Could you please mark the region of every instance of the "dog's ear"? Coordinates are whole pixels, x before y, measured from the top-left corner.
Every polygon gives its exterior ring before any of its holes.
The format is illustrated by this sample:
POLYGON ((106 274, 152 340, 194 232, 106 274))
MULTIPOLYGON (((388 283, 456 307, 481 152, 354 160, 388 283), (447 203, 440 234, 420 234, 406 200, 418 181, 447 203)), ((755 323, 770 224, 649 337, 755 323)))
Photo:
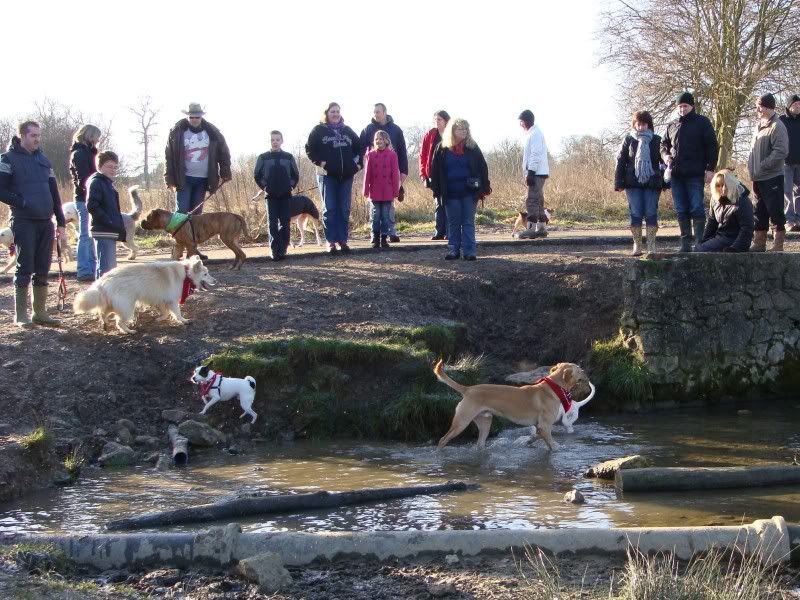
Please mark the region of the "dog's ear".
POLYGON ((209 368, 207 366, 203 366, 199 369, 198 374, 203 377, 207 377, 208 375, 209 368))
POLYGON ((201 259, 197 255, 193 255, 189 260, 190 268, 195 272, 200 272, 203 267, 201 259))
POLYGON ((569 386, 571 386, 575 383, 576 379, 575 366, 568 364, 564 364, 563 373, 562 377, 563 377, 565 383, 569 386))
POLYGON ((550 370, 549 372, 551 375, 559 371, 564 363, 558 363, 554 365, 553 365, 550 370))

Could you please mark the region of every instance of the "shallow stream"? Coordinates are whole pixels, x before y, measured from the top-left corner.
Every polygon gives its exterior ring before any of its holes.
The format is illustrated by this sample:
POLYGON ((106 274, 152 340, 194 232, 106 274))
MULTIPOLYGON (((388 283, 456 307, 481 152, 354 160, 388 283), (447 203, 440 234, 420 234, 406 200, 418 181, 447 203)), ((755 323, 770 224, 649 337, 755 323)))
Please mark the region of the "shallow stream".
POLYGON ((551 455, 540 440, 532 449, 514 443, 526 430, 508 430, 489 440, 488 449, 479 452, 467 438, 439 452, 434 446, 364 441, 316 443, 299 442, 283 445, 256 445, 245 455, 231 456, 217 449, 191 454, 189 468, 159 472, 148 466, 122 470, 88 470, 74 486, 26 496, 3 507, 0 520, 1 532, 97 532, 109 520, 156 510, 164 510, 215 501, 242 491, 262 490, 272 493, 331 491, 464 480, 482 485, 478 491, 437 496, 422 496, 369 505, 252 519, 241 524, 246 531, 333 531, 354 530, 649 526, 733 524, 782 514, 788 521, 800 522, 800 487, 626 495, 618 500, 611 484, 583 478, 582 473, 595 462, 632 454, 644 454, 658 466, 727 466, 790 462, 800 447, 797 400, 776 405, 728 405, 714 408, 634 415, 581 416, 572 435, 557 427, 554 436, 562 447, 551 455), (563 494, 576 486, 587 499, 583 506, 564 503, 563 494), (751 414, 736 414, 745 407, 751 414))

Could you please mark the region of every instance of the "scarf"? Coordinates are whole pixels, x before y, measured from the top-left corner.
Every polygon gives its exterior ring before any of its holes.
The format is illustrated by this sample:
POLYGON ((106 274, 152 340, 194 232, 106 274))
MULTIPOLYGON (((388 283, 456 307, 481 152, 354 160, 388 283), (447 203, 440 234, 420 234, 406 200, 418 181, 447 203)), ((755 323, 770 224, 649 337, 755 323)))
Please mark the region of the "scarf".
POLYGON ((344 125, 344 120, 340 119, 338 123, 335 124, 333 123, 328 122, 327 125, 329 128, 337 132, 341 131, 343 129, 344 125))
POLYGON ((451 147, 451 150, 454 154, 460 156, 464 154, 465 148, 465 144, 463 141, 451 147))
POLYGON ((654 174, 653 166, 650 157, 650 143, 654 135, 652 130, 648 129, 642 132, 635 130, 631 131, 631 136, 638 141, 638 146, 634 162, 634 169, 637 180, 643 185, 647 183, 654 174))

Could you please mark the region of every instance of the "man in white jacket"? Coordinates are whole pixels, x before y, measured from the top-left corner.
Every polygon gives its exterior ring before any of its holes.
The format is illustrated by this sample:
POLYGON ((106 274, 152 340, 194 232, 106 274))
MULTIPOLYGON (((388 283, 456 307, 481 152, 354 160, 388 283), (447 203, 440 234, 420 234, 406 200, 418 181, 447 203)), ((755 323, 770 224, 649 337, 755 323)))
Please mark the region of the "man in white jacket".
POLYGON ((526 139, 523 152, 522 170, 528 190, 526 202, 528 229, 519 234, 519 238, 528 238, 547 237, 546 227, 547 219, 544 208, 544 197, 543 190, 545 182, 549 175, 547 149, 544 137, 540 129, 534 125, 534 116, 532 111, 525 109, 519 116, 520 125, 526 132, 526 139))

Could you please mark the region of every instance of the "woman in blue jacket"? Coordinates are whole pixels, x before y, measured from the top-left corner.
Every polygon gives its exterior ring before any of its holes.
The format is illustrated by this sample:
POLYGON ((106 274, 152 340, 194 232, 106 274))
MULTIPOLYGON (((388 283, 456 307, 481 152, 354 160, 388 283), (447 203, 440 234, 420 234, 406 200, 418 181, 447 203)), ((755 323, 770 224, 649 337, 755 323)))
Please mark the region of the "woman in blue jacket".
POLYGON ((348 239, 353 177, 360 169, 362 149, 359 137, 352 129, 345 125, 341 116, 340 107, 337 103, 330 103, 324 113, 320 123, 311 130, 305 149, 308 157, 318 168, 318 177, 319 187, 323 202, 323 220, 329 253, 337 253, 336 243, 343 253, 349 253, 348 239))

